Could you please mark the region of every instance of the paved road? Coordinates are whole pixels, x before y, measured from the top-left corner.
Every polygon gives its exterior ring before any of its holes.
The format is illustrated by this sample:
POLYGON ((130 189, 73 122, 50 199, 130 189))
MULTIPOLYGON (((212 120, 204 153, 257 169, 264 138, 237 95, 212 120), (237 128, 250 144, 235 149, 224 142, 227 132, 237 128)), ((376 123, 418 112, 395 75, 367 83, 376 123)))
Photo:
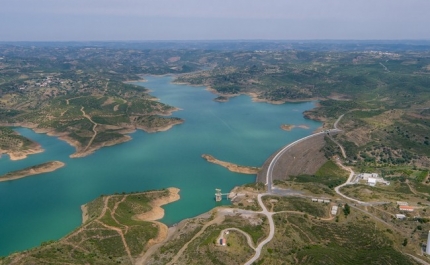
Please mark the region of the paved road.
POLYGON ((259 258, 261 254, 261 250, 264 246, 266 244, 272 240, 274 236, 275 228, 273 218, 273 212, 269 212, 266 207, 262 201, 262 197, 266 195, 276 194, 279 192, 272 192, 272 178, 273 170, 276 164, 279 159, 288 149, 297 144, 310 138, 320 135, 333 132, 340 132, 341 130, 337 128, 338 123, 344 115, 341 115, 334 124, 334 129, 327 130, 304 137, 289 144, 280 150, 275 156, 270 163, 267 172, 266 177, 267 193, 261 194, 258 195, 258 202, 263 210, 258 213, 266 215, 269 221, 269 227, 270 229, 269 236, 259 244, 255 249, 256 253, 252 258, 245 263, 245 265, 250 265, 259 258))
POLYGON ((340 192, 340 188, 345 187, 343 186, 354 184, 352 181, 352 180, 354 176, 354 171, 350 168, 345 166, 339 162, 338 161, 338 165, 342 167, 344 169, 351 172, 346 182, 334 188, 335 192, 342 197, 351 201, 353 201, 359 204, 368 205, 369 203, 364 202, 347 196, 340 192))
MULTIPOLYGON (((269 236, 263 241, 255 248, 256 253, 252 258, 245 263, 245 265, 250 265, 254 262, 259 258, 261 254, 261 250, 264 246, 266 244, 272 240, 274 235, 275 230, 273 218, 273 212, 268 212, 267 209, 263 203, 261 197, 267 195, 273 195, 282 193, 277 190, 272 188, 272 178, 273 170, 276 164, 279 159, 288 149, 297 144, 312 137, 326 133, 334 132, 338 132, 342 131, 338 127, 339 121, 343 118, 344 114, 342 114, 336 121, 334 124, 334 129, 328 130, 313 134, 309 136, 300 139, 286 146, 277 153, 274 157, 270 163, 267 171, 266 176, 267 193, 258 195, 258 201, 260 205, 263 210, 259 213, 266 215, 269 221, 270 229, 269 236)), ((350 174, 346 182, 334 188, 337 194, 344 198, 362 205, 382 204, 386 202, 373 203, 369 203, 365 202, 349 197, 345 195, 339 191, 340 188, 347 185, 354 184, 352 181, 354 176, 354 171, 350 168, 345 167, 343 164, 339 163, 341 167, 350 172, 350 174)), ((359 208, 352 205, 351 207, 370 215, 377 220, 381 222, 398 231, 397 229, 383 220, 373 214, 367 212, 359 208)), ((418 262, 424 264, 428 264, 427 262, 420 259, 410 254, 405 254, 412 257, 418 262)), ((341 148, 345 157, 344 151, 342 146, 338 144, 341 148)), ((293 194, 297 196, 300 196, 300 194, 293 194)), ((293 195, 292 193, 289 195, 293 195)))
POLYGON ((338 129, 338 126, 337 128, 339 121, 340 123, 340 121, 344 116, 346 114, 343 114, 340 116, 339 117, 334 124, 334 129, 338 129))

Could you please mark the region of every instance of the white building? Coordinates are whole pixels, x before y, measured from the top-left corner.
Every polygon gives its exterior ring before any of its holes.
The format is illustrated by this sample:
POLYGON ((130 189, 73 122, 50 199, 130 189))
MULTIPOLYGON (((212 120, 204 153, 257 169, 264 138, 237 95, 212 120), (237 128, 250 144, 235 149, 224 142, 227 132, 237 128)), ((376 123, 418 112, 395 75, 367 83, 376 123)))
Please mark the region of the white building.
POLYGON ((390 182, 385 180, 376 173, 361 173, 357 175, 357 180, 360 179, 368 182, 366 183, 371 186, 376 186, 377 183, 382 183, 386 185, 390 185, 390 182))
POLYGON ((406 218, 407 217, 403 214, 396 214, 396 219, 398 219, 402 220, 406 218))
POLYGON ((336 215, 338 210, 338 206, 332 206, 331 210, 331 214, 334 215, 336 215))
POLYGON ((366 180, 370 178, 379 178, 379 175, 376 173, 360 173, 362 174, 358 174, 358 178, 359 177, 364 180, 366 180))
POLYGON ((430 231, 429 231, 427 243, 426 250, 426 254, 429 255, 430 255, 430 231))
POLYGON ((372 186, 376 186, 377 181, 376 178, 368 178, 367 181, 368 185, 372 186))

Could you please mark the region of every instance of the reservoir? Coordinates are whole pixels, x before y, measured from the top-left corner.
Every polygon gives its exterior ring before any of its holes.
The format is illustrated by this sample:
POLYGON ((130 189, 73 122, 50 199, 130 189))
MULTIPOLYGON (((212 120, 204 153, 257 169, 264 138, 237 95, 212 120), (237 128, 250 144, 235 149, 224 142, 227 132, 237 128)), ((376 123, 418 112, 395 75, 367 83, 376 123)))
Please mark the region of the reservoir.
MULTIPOLYGON (((31 129, 15 128, 19 133, 41 144, 45 152, 33 155, 24 160, 10 161, 7 155, 0 157, 0 174, 57 159, 67 165, 54 172, 33 176, 13 181, 0 182, 0 256, 40 245, 41 242, 58 239, 77 228, 81 222, 80 205, 92 200, 103 194, 139 191, 176 187, 180 189, 181 200, 165 206, 165 216, 161 221, 169 225, 176 223, 183 219, 201 214, 220 204, 214 201, 215 188, 220 188, 224 192, 228 192, 235 186, 255 181, 256 176, 233 173, 222 167, 206 162, 200 155, 209 154, 220 160, 248 166, 261 166, 270 155, 284 145, 310 134, 319 127, 321 123, 303 118, 302 112, 314 108, 314 102, 290 103, 276 105, 252 101, 250 97, 244 95, 232 98, 227 102, 223 103, 212 101, 217 96, 200 87, 172 84, 173 76, 158 77, 147 76, 147 82, 137 83, 151 90, 151 94, 162 102, 181 109, 172 115, 186 121, 165 132, 149 133, 138 131, 129 135, 134 139, 128 142, 99 150, 93 154, 82 158, 68 158, 74 151, 73 147, 55 137, 34 133, 31 129), (310 129, 296 128, 286 132, 279 127, 283 124, 306 125, 310 129)), ((222 204, 229 204, 225 199, 222 204)))

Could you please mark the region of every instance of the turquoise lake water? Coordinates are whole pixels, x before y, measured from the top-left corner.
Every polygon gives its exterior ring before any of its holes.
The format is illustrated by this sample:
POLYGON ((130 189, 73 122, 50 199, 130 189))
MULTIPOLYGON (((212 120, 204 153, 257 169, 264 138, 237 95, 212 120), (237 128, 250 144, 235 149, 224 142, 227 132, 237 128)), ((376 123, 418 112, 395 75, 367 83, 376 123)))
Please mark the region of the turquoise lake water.
POLYGON ((0 182, 0 256, 40 245, 41 242, 60 238, 79 226, 81 222, 80 205, 92 200, 102 194, 107 194, 177 187, 181 189, 179 201, 165 206, 165 217, 161 220, 169 226, 185 218, 196 216, 218 205, 214 200, 214 188, 220 188, 226 193, 235 186, 255 181, 255 175, 246 175, 233 173, 222 167, 207 162, 201 158, 201 154, 210 154, 219 159, 243 165, 261 166, 270 155, 284 145, 310 134, 319 127, 321 123, 303 118, 302 112, 314 108, 314 102, 292 103, 277 105, 253 102, 249 96, 238 96, 225 103, 212 101, 216 96, 201 87, 171 84, 172 76, 157 77, 149 76, 146 82, 140 84, 150 89, 152 94, 165 103, 183 109, 172 114, 185 120, 183 124, 175 126, 170 131, 155 133, 147 133, 140 131, 131 134, 133 140, 122 144, 102 149, 87 157, 70 159, 69 155, 74 152, 74 148, 55 137, 35 133, 31 130, 23 128, 15 128, 19 133, 41 144, 45 152, 33 155, 24 160, 10 161, 8 156, 4 155, 0 158, 0 174, 53 160, 65 162, 66 166, 54 172, 43 174, 8 182, 0 182), (288 132, 281 129, 280 124, 308 125, 309 129, 295 128, 288 132))

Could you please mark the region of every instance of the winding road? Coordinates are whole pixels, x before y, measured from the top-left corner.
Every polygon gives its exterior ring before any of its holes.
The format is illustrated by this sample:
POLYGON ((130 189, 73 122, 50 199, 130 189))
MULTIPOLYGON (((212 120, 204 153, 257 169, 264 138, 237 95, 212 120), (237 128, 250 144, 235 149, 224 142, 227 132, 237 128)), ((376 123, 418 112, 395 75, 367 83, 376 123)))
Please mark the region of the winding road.
POLYGON ((85 146, 84 152, 86 152, 91 145, 93 141, 97 135, 97 133, 96 128, 98 124, 93 121, 91 117, 87 114, 85 113, 83 105, 80 110, 85 118, 86 118, 93 124, 93 128, 92 129, 94 134, 93 135, 86 147, 85 146))
MULTIPOLYGON (((282 212, 269 212, 262 200, 262 196, 273 195, 292 195, 290 194, 281 194, 278 190, 272 191, 272 177, 273 171, 279 159, 288 149, 297 144, 308 139, 322 134, 342 131, 337 127, 339 122, 343 117, 345 115, 341 115, 334 124, 334 129, 327 130, 310 135, 295 141, 281 149, 274 157, 270 163, 266 175, 267 192, 262 194, 258 194, 257 199, 262 211, 254 211, 239 209, 219 209, 222 214, 210 222, 203 226, 203 227, 190 241, 186 243, 169 264, 174 264, 183 253, 190 242, 203 233, 203 232, 209 225, 215 223, 213 222, 219 223, 219 218, 225 217, 223 215, 234 212, 235 213, 247 213, 262 214, 266 216, 269 222, 269 235, 255 247, 249 234, 237 228, 227 228, 221 231, 220 236, 217 241, 220 239, 227 230, 231 230, 238 231, 246 236, 248 245, 255 250, 255 254, 244 265, 250 265, 260 258, 262 248, 273 239, 275 232, 275 227, 273 217, 273 215, 282 212)), ((345 166, 340 162, 338 162, 339 166, 351 173, 345 183, 335 187, 335 192, 342 197, 346 199, 362 205, 371 205, 371 204, 349 197, 340 192, 340 188, 341 188, 347 185, 353 184, 354 171, 350 168, 345 166)), ((390 224, 372 214, 354 206, 350 206, 360 211, 393 228, 390 224)), ((410 254, 406 254, 423 264, 429 264, 424 261, 410 254)), ((334 141, 341 149, 344 157, 346 156, 343 148, 338 142, 334 141)), ((326 220, 330 220, 334 218, 332 217, 326 220)))
POLYGON ((347 196, 340 192, 340 188, 345 187, 343 186, 354 184, 352 181, 354 175, 354 171, 350 168, 345 166, 339 162, 337 164, 345 170, 350 171, 350 174, 346 182, 334 188, 335 192, 342 197, 351 201, 353 201, 359 204, 370 204, 347 196))
POLYGON ((269 227, 270 229, 269 236, 260 243, 255 249, 255 255, 249 260, 244 264, 246 265, 250 265, 260 257, 263 246, 272 240, 274 235, 275 229, 273 218, 273 212, 269 212, 266 207, 262 201, 262 197, 266 195, 270 195, 267 193, 263 194, 258 194, 258 202, 262 209, 262 211, 258 213, 266 215, 265 216, 268 218, 269 222, 269 227))

